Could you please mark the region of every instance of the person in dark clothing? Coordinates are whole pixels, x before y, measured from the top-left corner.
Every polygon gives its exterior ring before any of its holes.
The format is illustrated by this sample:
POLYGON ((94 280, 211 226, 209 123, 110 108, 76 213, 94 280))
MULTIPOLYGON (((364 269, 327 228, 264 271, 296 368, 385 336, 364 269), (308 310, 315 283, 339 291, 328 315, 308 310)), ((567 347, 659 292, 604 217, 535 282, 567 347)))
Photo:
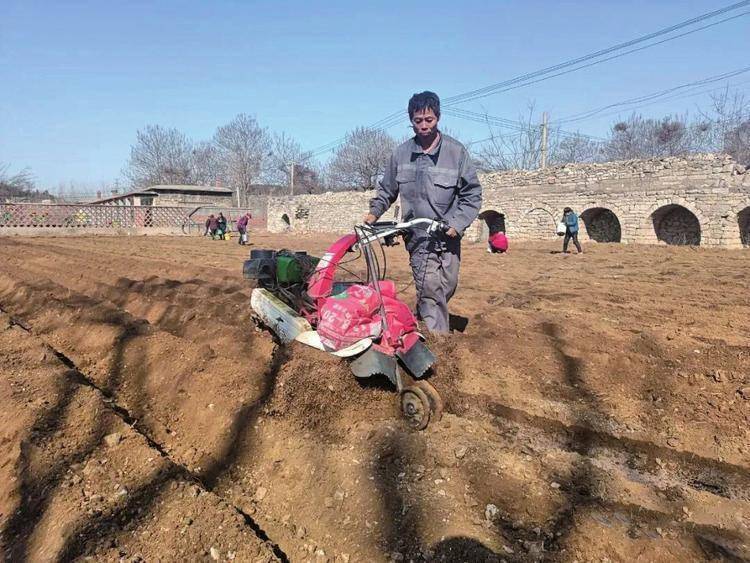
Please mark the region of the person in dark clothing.
POLYGON ((244 245, 247 244, 247 228, 249 220, 252 218, 251 214, 248 212, 239 218, 236 225, 239 236, 238 240, 240 245, 244 245))
POLYGON ((210 233, 210 227, 211 219, 215 216, 211 215, 206 219, 205 224, 205 229, 203 237, 204 236, 208 236, 210 233))
POLYGON ((217 232, 218 226, 218 220, 212 213, 206 221, 206 226, 208 234, 213 238, 215 237, 217 232))
POLYGON ((563 244, 563 252, 567 254, 567 250, 569 242, 571 238, 579 254, 583 252, 581 245, 578 240, 579 224, 578 216, 573 211, 570 207, 565 207, 562 221, 566 227, 563 244))
POLYGON ((220 211, 217 221, 217 228, 216 235, 222 240, 227 231, 227 221, 223 214, 220 211))

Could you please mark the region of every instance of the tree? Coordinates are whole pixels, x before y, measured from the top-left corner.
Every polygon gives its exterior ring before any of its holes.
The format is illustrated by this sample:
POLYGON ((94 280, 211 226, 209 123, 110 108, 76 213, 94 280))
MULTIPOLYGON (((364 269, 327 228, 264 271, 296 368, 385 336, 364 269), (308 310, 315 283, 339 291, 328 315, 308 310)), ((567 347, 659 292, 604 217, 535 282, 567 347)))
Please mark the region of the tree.
POLYGON ((271 148, 271 138, 267 129, 260 126, 254 117, 244 114, 239 114, 227 124, 218 128, 214 136, 213 142, 217 149, 221 163, 222 175, 228 187, 232 187, 239 190, 241 200, 246 201, 252 185, 260 178, 263 168, 264 160, 268 158, 271 148))
POLYGON ((748 120, 738 125, 726 133, 724 139, 724 148, 725 152, 732 156, 737 162, 745 166, 750 167, 750 118, 748 120))
POLYGON ((200 185, 213 185, 222 183, 222 165, 220 153, 216 146, 210 142, 206 141, 202 141, 195 146, 192 151, 191 166, 191 182, 200 185))
POLYGON ((8 191, 12 190, 17 191, 29 191, 34 189, 34 183, 33 176, 30 169, 26 168, 12 175, 9 172, 10 164, 0 163, 0 188, 4 191, 8 191))
POLYGON ((304 193, 311 194, 324 192, 324 186, 323 175, 319 167, 311 164, 295 164, 294 194, 304 193))
POLYGON ((0 203, 7 198, 12 200, 37 201, 48 199, 53 199, 53 197, 47 190, 42 191, 36 190, 33 174, 29 168, 25 168, 14 174, 9 173, 10 168, 10 164, 4 163, 0 163, 0 203))
MULTIPOLYGON (((482 169, 488 170, 531 169, 537 168, 541 165, 542 131, 539 118, 535 114, 535 106, 533 102, 528 105, 526 114, 521 114, 515 126, 516 132, 505 134, 492 127, 489 116, 485 117, 490 133, 490 137, 477 154, 482 169)), ((547 137, 547 163, 552 164, 561 164, 573 162, 592 162, 600 159, 600 148, 598 143, 585 136, 578 133, 571 134, 550 126, 547 137)))
POLYGON ((667 116, 660 119, 645 118, 639 114, 633 114, 625 121, 618 122, 613 125, 610 138, 604 147, 603 151, 608 160, 621 160, 682 155, 709 150, 710 125, 702 121, 689 122, 686 116, 667 116))
POLYGON ((0 203, 6 198, 29 198, 39 194, 34 191, 34 181, 30 169, 26 168, 14 174, 9 173, 10 164, 0 163, 0 203))
POLYGON ((395 140, 382 130, 359 127, 346 134, 344 143, 336 152, 328 167, 327 171, 330 184, 335 189, 349 189, 353 188, 374 189, 378 180, 383 176, 389 155, 395 146, 395 140))
POLYGON ((711 140, 712 150, 725 152, 734 158, 739 163, 750 166, 750 101, 740 92, 731 92, 728 88, 717 95, 713 95, 711 112, 702 114, 704 119, 711 127, 711 140))
MULTIPOLYGON (((307 159, 308 155, 303 155, 300 145, 293 139, 284 133, 280 134, 273 134, 270 141, 271 147, 269 156, 267 160, 268 166, 264 167, 263 176, 264 183, 282 186, 290 186, 291 178, 292 163, 299 163, 307 159)), ((297 180, 297 170, 295 166, 295 184, 297 180)))
POLYGON ((601 143, 595 141, 588 137, 584 136, 578 133, 567 136, 563 136, 554 145, 552 153, 550 157, 550 163, 554 165, 560 164, 590 162, 596 162, 601 160, 601 143))
POLYGON ((123 173, 133 186, 146 186, 160 184, 184 184, 192 182, 192 143, 185 135, 176 129, 150 125, 136 133, 136 143, 132 146, 129 160, 123 173))

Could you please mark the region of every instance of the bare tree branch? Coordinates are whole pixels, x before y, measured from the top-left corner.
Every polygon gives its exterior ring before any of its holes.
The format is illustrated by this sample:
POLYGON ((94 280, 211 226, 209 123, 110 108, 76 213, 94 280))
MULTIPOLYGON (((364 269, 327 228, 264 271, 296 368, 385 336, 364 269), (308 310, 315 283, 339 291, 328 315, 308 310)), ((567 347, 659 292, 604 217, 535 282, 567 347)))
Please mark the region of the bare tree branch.
POLYGON ((338 149, 328 167, 328 178, 331 185, 334 189, 349 189, 353 188, 372 189, 376 186, 377 182, 383 175, 388 157, 395 146, 395 140, 382 130, 360 127, 347 134, 344 144, 338 149))
POLYGON ((143 130, 136 131, 136 142, 131 148, 130 158, 123 172, 134 186, 145 186, 157 184, 183 184, 192 182, 191 175, 192 143, 185 135, 176 129, 149 125, 143 130))
POLYGON ((214 136, 214 143, 218 150, 221 159, 223 176, 228 187, 239 188, 242 198, 246 199, 253 183, 259 180, 263 168, 264 160, 268 158, 271 151, 271 138, 267 129, 260 126, 254 117, 244 114, 240 114, 227 124, 218 128, 214 136))
POLYGON ((192 151, 191 166, 191 179, 195 184, 202 185, 214 185, 222 183, 222 164, 220 154, 218 149, 213 143, 206 141, 202 141, 195 146, 192 151))

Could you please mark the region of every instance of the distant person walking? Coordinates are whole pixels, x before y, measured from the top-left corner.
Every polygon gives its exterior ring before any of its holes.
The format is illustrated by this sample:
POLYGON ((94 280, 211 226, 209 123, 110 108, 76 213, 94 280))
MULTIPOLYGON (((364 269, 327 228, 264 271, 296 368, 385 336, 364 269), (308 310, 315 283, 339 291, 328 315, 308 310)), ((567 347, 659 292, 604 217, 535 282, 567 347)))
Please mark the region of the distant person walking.
POLYGON ((220 239, 224 239, 227 232, 227 221, 225 217, 222 212, 220 212, 217 221, 217 229, 216 234, 220 239))
POLYGON ((239 244, 244 245, 248 243, 247 230, 248 222, 252 217, 249 211, 239 218, 236 225, 239 236, 239 244))
POLYGON ((583 252, 582 248, 578 240, 579 224, 578 216, 573 211, 570 207, 565 207, 562 221, 566 227, 563 244, 563 252, 567 254, 567 250, 569 242, 572 239, 579 254, 583 252))
POLYGON ((203 236, 209 235, 209 233, 211 237, 214 237, 218 226, 218 222, 214 214, 211 214, 207 219, 205 223, 206 231, 203 236))

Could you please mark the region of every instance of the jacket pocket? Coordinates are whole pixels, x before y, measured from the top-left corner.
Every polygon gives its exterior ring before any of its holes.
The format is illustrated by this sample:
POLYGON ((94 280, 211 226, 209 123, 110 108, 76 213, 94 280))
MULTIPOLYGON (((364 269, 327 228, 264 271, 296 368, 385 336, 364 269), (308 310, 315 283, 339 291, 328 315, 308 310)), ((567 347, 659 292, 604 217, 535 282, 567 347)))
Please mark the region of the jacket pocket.
POLYGON ((398 169, 396 176, 396 182, 400 185, 408 183, 412 183, 416 181, 416 170, 412 168, 413 169, 398 169))
POLYGON ((397 171, 396 177, 396 181, 399 191, 403 198, 412 199, 416 197, 416 171, 413 168, 405 170, 401 169, 397 171))
POLYGON ((458 178, 458 170, 450 171, 431 172, 431 179, 434 186, 433 195, 435 204, 439 205, 445 208, 451 205, 455 197, 458 178))

